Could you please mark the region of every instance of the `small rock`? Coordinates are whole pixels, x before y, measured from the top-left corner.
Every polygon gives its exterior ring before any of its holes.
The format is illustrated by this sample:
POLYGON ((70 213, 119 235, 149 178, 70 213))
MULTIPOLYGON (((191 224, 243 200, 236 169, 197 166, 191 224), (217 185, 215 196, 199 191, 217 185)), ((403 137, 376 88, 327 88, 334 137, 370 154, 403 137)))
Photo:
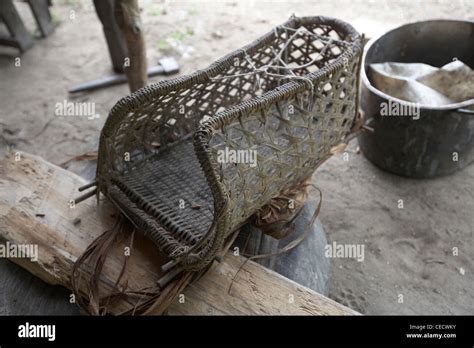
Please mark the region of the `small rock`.
POLYGON ((216 39, 220 39, 223 38, 223 34, 219 31, 216 31, 211 34, 212 38, 216 39))

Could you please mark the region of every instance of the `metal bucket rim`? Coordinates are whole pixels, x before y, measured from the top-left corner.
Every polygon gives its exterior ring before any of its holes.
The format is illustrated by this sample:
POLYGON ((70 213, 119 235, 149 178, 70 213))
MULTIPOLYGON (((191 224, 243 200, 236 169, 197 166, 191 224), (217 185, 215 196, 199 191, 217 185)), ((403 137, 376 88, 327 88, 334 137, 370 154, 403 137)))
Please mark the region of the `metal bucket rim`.
POLYGON ((371 92, 387 100, 391 100, 403 105, 408 106, 416 104, 422 109, 443 111, 450 110, 457 110, 469 114, 474 113, 474 110, 468 110, 464 108, 474 106, 474 99, 470 99, 462 102, 455 103, 438 106, 434 106, 407 101, 389 95, 379 90, 372 85, 366 74, 366 55, 370 48, 380 39, 388 34, 409 26, 425 23, 434 22, 457 22, 470 24, 474 26, 474 21, 470 20, 444 19, 432 19, 429 20, 410 22, 394 28, 369 40, 369 42, 365 45, 362 59, 363 65, 361 71, 361 77, 364 84, 371 92))

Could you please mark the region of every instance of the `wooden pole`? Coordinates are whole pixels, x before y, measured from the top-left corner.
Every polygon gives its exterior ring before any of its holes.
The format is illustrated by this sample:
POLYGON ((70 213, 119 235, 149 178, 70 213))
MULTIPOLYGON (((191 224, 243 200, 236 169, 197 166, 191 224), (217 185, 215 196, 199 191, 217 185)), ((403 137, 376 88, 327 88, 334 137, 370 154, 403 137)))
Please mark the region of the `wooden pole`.
POLYGON ((102 24, 103 30, 106 40, 113 68, 118 73, 123 73, 125 60, 128 54, 127 47, 124 37, 117 23, 115 16, 115 12, 116 0, 94 0, 94 6, 97 14, 102 24))
POLYGON ((147 72, 146 49, 141 19, 137 0, 117 0, 115 7, 115 15, 117 23, 125 38, 128 50, 128 56, 124 65, 124 70, 127 76, 131 92, 133 92, 147 85, 147 72))

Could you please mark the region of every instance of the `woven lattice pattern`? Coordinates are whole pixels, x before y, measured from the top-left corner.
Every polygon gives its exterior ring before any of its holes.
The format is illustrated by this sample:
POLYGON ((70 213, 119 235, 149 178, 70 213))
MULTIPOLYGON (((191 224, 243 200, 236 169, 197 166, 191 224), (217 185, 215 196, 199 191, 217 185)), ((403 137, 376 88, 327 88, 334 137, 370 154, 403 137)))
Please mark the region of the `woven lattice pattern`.
POLYGON ((129 199, 137 205, 142 207, 143 213, 147 214, 153 221, 160 221, 161 226, 170 233, 156 233, 153 229, 149 232, 152 238, 165 247, 164 251, 170 254, 178 247, 182 245, 187 246, 193 245, 207 233, 213 218, 213 200, 211 191, 194 153, 192 139, 188 138, 163 152, 152 156, 143 162, 132 171, 134 175, 118 175, 113 177, 112 181, 129 199), (183 172, 189 172, 195 175, 183 175, 183 172), (155 165, 162 162, 168 165, 155 165))
POLYGON ((338 144, 351 127, 356 113, 357 79, 361 48, 360 37, 350 26, 337 20, 320 17, 293 18, 248 46, 221 59, 206 69, 191 75, 149 86, 120 101, 112 110, 102 132, 99 153, 98 182, 100 190, 106 195, 146 234, 165 252, 187 268, 200 268, 209 262, 220 249, 225 238, 272 198, 284 189, 296 185, 310 176, 318 165, 328 157, 331 147, 338 144), (223 151, 243 151, 256 153, 256 161, 253 165, 218 160, 223 151))
POLYGON ((351 91, 356 89, 356 68, 349 65, 348 69, 338 71, 329 79, 321 81, 316 87, 316 91, 312 96, 305 92, 298 93, 287 99, 245 115, 225 126, 224 130, 220 129, 216 130, 210 142, 211 153, 217 158, 219 152, 226 149, 241 150, 255 150, 257 155, 257 164, 254 168, 245 163, 218 163, 219 169, 225 187, 230 196, 229 210, 233 213, 231 220, 235 223, 245 222, 255 211, 255 205, 262 206, 281 191, 282 187, 295 186, 311 175, 317 165, 327 157, 331 148, 338 144, 351 127, 355 111, 355 100, 351 91))

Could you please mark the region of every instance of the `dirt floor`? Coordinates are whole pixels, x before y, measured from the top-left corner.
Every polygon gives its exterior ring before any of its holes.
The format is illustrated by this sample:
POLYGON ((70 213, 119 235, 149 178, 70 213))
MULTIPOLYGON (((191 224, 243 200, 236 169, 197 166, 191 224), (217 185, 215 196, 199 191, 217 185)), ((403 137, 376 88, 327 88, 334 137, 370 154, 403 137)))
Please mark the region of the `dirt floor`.
MULTIPOLYGON (((410 180, 382 172, 357 153, 355 141, 350 147, 349 160, 345 162, 342 155, 335 156, 317 171, 312 180, 324 191, 324 201, 320 216, 329 242, 361 244, 365 246, 365 259, 361 262, 345 258, 333 258, 331 272, 330 297, 366 314, 474 314, 474 251, 473 246, 474 164, 449 177, 430 180, 410 180), (398 209, 398 199, 404 199, 404 209, 398 209), (453 248, 458 248, 459 254, 453 256, 453 248)), ((52 11, 54 20, 60 24, 48 39, 37 39, 34 47, 21 56, 21 66, 15 66, 16 50, 0 47, 0 129, 1 151, 5 152, 8 147, 36 154, 56 164, 61 164, 71 157, 97 148, 99 132, 110 109, 118 99, 129 92, 126 84, 75 96, 68 95, 67 87, 111 74, 111 66, 101 26, 90 1, 56 0, 52 11), (64 101, 95 103, 98 118, 55 116, 55 105, 64 101)), ((205 67, 219 57, 246 44, 285 20, 291 15, 327 15, 347 21, 370 38, 403 23, 430 18, 474 19, 474 2, 469 0, 425 1, 284 1, 140 1, 145 28, 149 62, 154 65, 162 55, 172 55, 179 59, 184 74, 205 67)), ((32 31, 34 26, 26 3, 16 3, 32 31)))

